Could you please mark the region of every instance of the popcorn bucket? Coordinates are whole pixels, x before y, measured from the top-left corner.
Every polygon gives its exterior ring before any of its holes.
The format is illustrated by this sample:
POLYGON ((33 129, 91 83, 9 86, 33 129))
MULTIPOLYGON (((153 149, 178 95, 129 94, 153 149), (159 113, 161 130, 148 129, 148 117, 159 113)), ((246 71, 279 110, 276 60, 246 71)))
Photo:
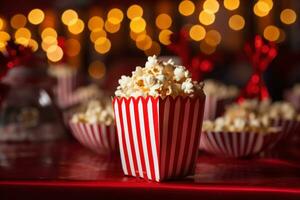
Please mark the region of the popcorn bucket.
POLYGON ((255 155, 272 146, 277 140, 277 132, 264 134, 256 132, 203 132, 201 136, 201 147, 206 151, 210 153, 222 156, 229 157, 239 158, 251 156, 255 155))
POLYGON ((117 152, 118 150, 117 136, 115 132, 115 128, 112 124, 112 126, 108 126, 101 124, 75 123, 71 122, 69 123, 70 125, 71 131, 74 137, 84 146, 97 153, 110 153, 117 152))
POLYGON ((55 88, 54 89, 54 93, 56 96, 57 104, 60 106, 58 107, 65 108, 74 105, 74 102, 76 102, 76 98, 73 97, 73 92, 77 87, 78 86, 77 81, 77 73, 75 72, 73 73, 65 76, 59 77, 57 77, 57 84, 55 88))
POLYGON ((276 119, 272 120, 272 126, 276 127, 280 127, 281 129, 277 138, 278 138, 278 141, 283 141, 287 140, 292 137, 296 133, 300 130, 300 122, 296 120, 288 120, 277 118, 279 119, 276 119))
POLYGON ((206 120, 213 120, 217 118, 218 116, 222 115, 225 110, 225 106, 233 102, 233 98, 231 98, 219 99, 217 96, 213 95, 206 95, 205 107, 204 111, 204 115, 203 119, 206 120))
POLYGON ((294 106, 297 111, 300 111, 300 95, 298 94, 296 94, 290 90, 289 90, 285 92, 284 95, 285 100, 289 102, 294 106))
POLYGON ((193 98, 187 97, 178 97, 174 98, 169 96, 163 99, 149 96, 145 98, 141 97, 135 98, 114 98, 113 103, 119 143, 123 171, 125 175, 144 178, 149 180, 153 180, 158 182, 169 179, 174 179, 185 176, 194 172, 201 130, 205 98, 204 96, 193 98))

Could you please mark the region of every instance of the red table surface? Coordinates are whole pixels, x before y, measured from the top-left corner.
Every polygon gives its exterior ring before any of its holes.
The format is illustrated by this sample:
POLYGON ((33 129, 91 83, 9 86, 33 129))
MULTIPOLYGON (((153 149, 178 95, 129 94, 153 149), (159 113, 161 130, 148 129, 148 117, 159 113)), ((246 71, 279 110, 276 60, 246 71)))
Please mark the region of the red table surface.
POLYGON ((136 178, 123 176, 119 157, 100 155, 91 152, 73 141, 66 141, 43 143, 0 144, 0 200, 7 199, 58 199, 147 199, 189 199, 193 198, 218 199, 271 199, 295 199, 300 200, 300 142, 295 142, 290 145, 278 148, 262 158, 246 159, 241 160, 217 157, 200 152, 196 168, 196 174, 179 181, 171 181, 160 183, 151 182, 136 178))

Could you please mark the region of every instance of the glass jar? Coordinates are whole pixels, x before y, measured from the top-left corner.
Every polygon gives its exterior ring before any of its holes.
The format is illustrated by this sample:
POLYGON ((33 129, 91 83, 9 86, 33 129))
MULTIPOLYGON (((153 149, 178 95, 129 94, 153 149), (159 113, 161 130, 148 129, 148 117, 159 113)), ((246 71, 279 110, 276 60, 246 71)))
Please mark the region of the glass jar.
POLYGON ((23 67, 17 67, 19 68, 12 69, 2 82, 2 88, 7 88, 1 91, 0 112, 0 141, 9 141, 13 142, 20 141, 46 141, 61 138, 64 134, 64 129, 60 112, 52 99, 51 90, 51 82, 45 71, 33 68, 23 67))

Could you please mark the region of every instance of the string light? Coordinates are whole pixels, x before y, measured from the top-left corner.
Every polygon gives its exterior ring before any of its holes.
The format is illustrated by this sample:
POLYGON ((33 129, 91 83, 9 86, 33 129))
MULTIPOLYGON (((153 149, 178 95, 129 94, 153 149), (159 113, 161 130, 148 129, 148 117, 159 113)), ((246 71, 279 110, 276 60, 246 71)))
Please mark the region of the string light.
POLYGON ((131 20, 130 24, 130 28, 133 32, 138 33, 143 32, 145 30, 146 26, 146 22, 143 18, 139 17, 135 17, 135 18, 131 20))
POLYGON ((206 31, 204 27, 200 25, 193 25, 190 29, 189 34, 192 39, 196 41, 199 41, 205 38, 206 31))
POLYGON ((239 15, 234 15, 230 17, 228 23, 229 27, 234 30, 237 31, 243 29, 245 24, 245 21, 243 17, 239 15))
POLYGON ((69 32, 71 32, 71 33, 76 35, 81 33, 84 29, 84 25, 85 27, 83 20, 79 19, 74 23, 73 23, 70 25, 68 27, 69 32))
POLYGON ((39 24, 43 22, 45 16, 44 12, 40 9, 34 9, 30 11, 28 15, 28 21, 33 24, 35 25, 39 24))
POLYGON ((156 26, 160 29, 168 29, 172 24, 172 20, 170 16, 167 14, 163 13, 161 14, 156 17, 156 22, 155 20, 156 26))
POLYGON ((112 24, 117 25, 115 24, 120 24, 123 19, 124 16, 122 11, 121 10, 117 8, 114 8, 110 10, 107 15, 107 21, 108 21, 112 24))
POLYGON ((296 19, 297 19, 297 15, 295 11, 291 9, 284 9, 280 14, 280 19, 282 23, 290 25, 291 24, 295 23, 296 19))
POLYGON ((106 32, 102 29, 100 28, 96 28, 98 29, 94 29, 91 33, 90 35, 90 39, 93 43, 94 42, 99 38, 101 37, 105 37, 107 36, 106 32))
POLYGON ((80 52, 81 48, 81 46, 78 40, 76 39, 71 38, 71 39, 66 40, 66 54, 71 57, 77 56, 80 52))
POLYGON ((106 21, 105 24, 105 30, 110 33, 115 33, 119 31, 120 29, 120 24, 114 24, 109 21, 106 21))
POLYGON ((159 36, 159 40, 162 44, 167 45, 171 44, 170 37, 170 36, 173 32, 167 29, 160 31, 159 36))
POLYGON ((127 16, 129 19, 133 19, 137 17, 142 17, 143 15, 143 8, 140 6, 136 4, 133 4, 135 5, 131 5, 128 9, 127 12, 127 16))
POLYGON ((178 9, 179 13, 183 15, 184 16, 189 16, 193 14, 195 10, 195 6, 193 2, 189 0, 184 0, 179 4, 178 9))
POLYGON ((27 22, 27 20, 25 16, 21 14, 17 14, 15 15, 11 18, 10 23, 12 28, 17 29, 25 26, 27 22))
POLYGON ((66 25, 69 26, 70 26, 76 23, 78 19, 78 15, 77 12, 71 9, 67 9, 69 10, 64 11, 61 17, 62 22, 66 25))
POLYGON ((95 29, 99 29, 97 28, 103 29, 104 25, 104 21, 101 17, 97 16, 94 16, 90 18, 88 22, 88 27, 90 31, 93 31, 95 29))
POLYGON ((53 62, 57 62, 61 60, 63 57, 63 52, 62 48, 57 45, 54 45, 50 46, 47 50, 46 54, 48 59, 53 62))
POLYGON ((94 47, 97 52, 103 54, 107 53, 111 48, 111 43, 109 39, 105 37, 102 37, 98 38, 95 42, 94 47))
POLYGON ((215 15, 212 13, 205 11, 207 10, 202 10, 204 11, 201 11, 199 15, 199 19, 200 23, 202 23, 204 25, 209 25, 213 23, 214 23, 215 19, 215 15))
POLYGON ((214 14, 219 10, 219 4, 217 0, 206 0, 203 5, 203 8, 206 12, 214 14))
POLYGON ((211 30, 207 32, 205 37, 205 41, 208 45, 213 46, 217 46, 221 41, 221 34, 216 30, 211 30))
POLYGON ((267 26, 264 30, 263 34, 265 38, 266 39, 270 41, 274 41, 278 40, 280 35, 280 31, 277 27, 273 25, 268 25, 270 26, 267 26))
POLYGON ((239 7, 240 3, 240 1, 238 0, 224 0, 224 1, 223 3, 225 8, 231 11, 237 9, 239 7))
POLYGON ((88 71, 90 76, 95 79, 99 79, 103 78, 106 72, 106 70, 105 66, 103 62, 97 60, 97 61, 92 62, 89 66, 88 71))

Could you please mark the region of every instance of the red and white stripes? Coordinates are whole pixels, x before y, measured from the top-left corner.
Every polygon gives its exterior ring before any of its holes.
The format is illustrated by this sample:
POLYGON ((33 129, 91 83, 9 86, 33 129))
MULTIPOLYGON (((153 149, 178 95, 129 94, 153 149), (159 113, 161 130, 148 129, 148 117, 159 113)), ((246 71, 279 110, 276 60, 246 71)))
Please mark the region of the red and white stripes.
POLYGON ((72 133, 77 140, 83 145, 88 148, 98 153, 107 153, 116 152, 118 149, 117 137, 114 126, 108 126, 100 124, 75 123, 70 122, 70 126, 72 133))
POLYGON ((194 168, 197 154, 197 148, 199 143, 204 107, 204 98, 190 98, 176 97, 175 99, 168 97, 164 99, 151 97, 143 98, 144 97, 132 98, 114 98, 113 103, 120 150, 121 160, 124 174, 144 178, 151 180, 160 181, 184 176, 192 172, 194 168))
POLYGON ((263 134, 255 132, 203 132, 201 136, 201 147, 206 151, 211 153, 228 157, 235 157, 235 158, 251 156, 259 153, 273 145, 276 140, 278 133, 273 133, 263 134))
POLYGON ((65 108, 71 105, 73 105, 73 102, 77 100, 71 95, 73 95, 73 91, 76 89, 77 85, 77 73, 74 73, 74 74, 62 77, 58 77, 57 80, 57 84, 55 88, 54 89, 54 93, 56 96, 57 101, 58 105, 62 108, 65 108))
POLYGON ((206 97, 204 113, 203 119, 206 120, 211 120, 215 119, 217 110, 217 106, 218 98, 214 95, 207 95, 206 97))
POLYGON ((300 130, 300 122, 296 120, 289 120, 279 119, 276 119, 272 120, 272 126, 274 127, 278 127, 282 130, 279 132, 278 139, 276 140, 280 141, 285 140, 292 137, 295 133, 300 130))

